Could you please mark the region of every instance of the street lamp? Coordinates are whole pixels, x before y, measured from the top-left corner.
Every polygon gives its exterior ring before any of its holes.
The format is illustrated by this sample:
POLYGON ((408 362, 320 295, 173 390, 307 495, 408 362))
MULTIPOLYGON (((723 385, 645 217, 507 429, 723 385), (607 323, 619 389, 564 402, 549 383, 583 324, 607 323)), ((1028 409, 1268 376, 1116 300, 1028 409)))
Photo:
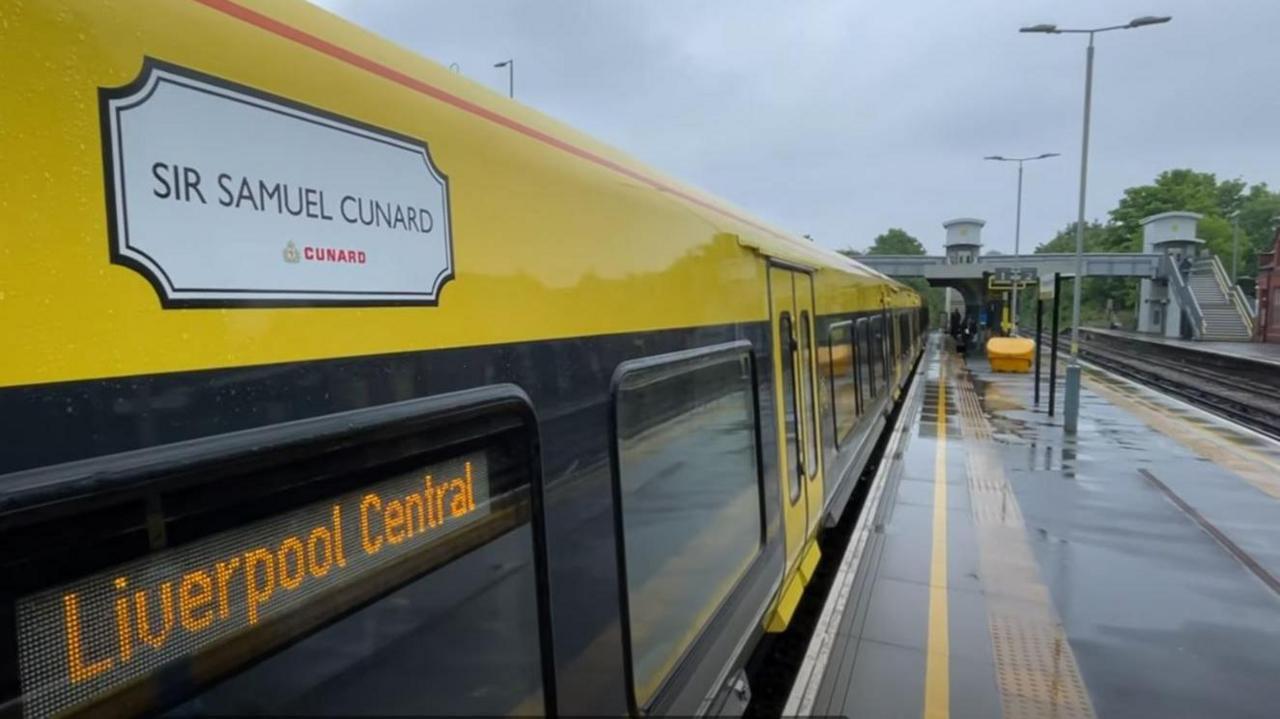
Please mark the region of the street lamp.
POLYGON ((509 92, 509 98, 514 98, 514 59, 508 59, 508 60, 500 62, 494 64, 493 68, 497 68, 508 67, 509 92))
MULTIPOLYGON (((1060 156, 1059 153, 1043 153, 1036 156, 1013 158, 1007 158, 999 155, 987 156, 983 160, 1006 162, 1016 162, 1018 166, 1018 180, 1017 203, 1015 230, 1015 250, 1014 255, 1016 261, 1020 253, 1020 233, 1023 175, 1023 164, 1028 161, 1040 160, 1060 156)), ((1019 317, 1018 312, 1019 290, 1015 287, 1012 294, 1012 301, 1013 329, 1016 335, 1019 317)))
POLYGON ((1089 38, 1086 55, 1086 77, 1084 103, 1080 180, 1076 229, 1076 265, 1073 280, 1072 325, 1070 359, 1065 373, 1064 412, 1064 431, 1072 434, 1076 432, 1078 424, 1080 389, 1080 370, 1078 357, 1081 291, 1081 277, 1083 273, 1083 251, 1085 220, 1085 206, 1094 50, 1094 36, 1098 33, 1115 30, 1132 29, 1169 22, 1170 16, 1143 16, 1131 20, 1128 24, 1087 29, 1064 29, 1052 24, 1041 24, 1021 28, 1019 32, 1054 34, 1088 34, 1089 38))

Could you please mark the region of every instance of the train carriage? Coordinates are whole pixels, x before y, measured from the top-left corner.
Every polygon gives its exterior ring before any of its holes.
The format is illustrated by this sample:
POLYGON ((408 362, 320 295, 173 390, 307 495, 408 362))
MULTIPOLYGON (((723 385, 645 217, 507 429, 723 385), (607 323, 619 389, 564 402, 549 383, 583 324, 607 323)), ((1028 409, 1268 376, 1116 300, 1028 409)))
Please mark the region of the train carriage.
POLYGON ((0 323, 6 342, 0 370, 0 582, 0 713, 8 715, 708 713, 733 710, 741 670, 763 633, 785 630, 818 558, 817 534, 840 515, 920 351, 925 319, 918 295, 851 260, 775 229, 547 118, 305 3, 204 0, 84 3, 54 0, 6 8, 0 34, 6 112, 0 194, 7 225, 0 251, 0 323))

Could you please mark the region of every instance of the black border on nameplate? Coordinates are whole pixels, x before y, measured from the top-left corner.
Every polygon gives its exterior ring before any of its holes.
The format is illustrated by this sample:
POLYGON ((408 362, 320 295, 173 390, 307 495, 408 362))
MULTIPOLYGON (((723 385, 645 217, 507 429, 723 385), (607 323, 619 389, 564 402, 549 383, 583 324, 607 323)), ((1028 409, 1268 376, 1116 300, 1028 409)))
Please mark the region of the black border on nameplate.
MULTIPOLYGON (((454 223, 448 177, 435 162, 425 141, 240 83, 145 55, 139 73, 126 85, 98 88, 99 119, 102 147, 109 257, 110 263, 134 270, 150 283, 164 309, 331 307, 405 306, 437 306, 444 287, 457 276, 453 246, 454 223), (157 70, 245 95, 410 145, 421 149, 428 169, 442 181, 447 230, 444 237, 447 266, 437 278, 432 292, 422 292, 423 299, 404 299, 405 292, 350 292, 351 298, 336 299, 331 297, 266 299, 198 298, 173 298, 171 292, 269 293, 334 295, 340 291, 206 288, 176 288, 159 263, 152 260, 160 274, 143 263, 123 253, 122 247, 128 247, 127 217, 118 217, 115 178, 116 165, 122 159, 114 157, 114 146, 112 113, 120 110, 112 107, 112 102, 135 95, 145 87, 157 70), (398 295, 396 299, 378 298, 379 294, 398 295), (125 236, 120 236, 121 225, 125 236)), ((131 251, 146 255, 140 249, 130 247, 131 251)))

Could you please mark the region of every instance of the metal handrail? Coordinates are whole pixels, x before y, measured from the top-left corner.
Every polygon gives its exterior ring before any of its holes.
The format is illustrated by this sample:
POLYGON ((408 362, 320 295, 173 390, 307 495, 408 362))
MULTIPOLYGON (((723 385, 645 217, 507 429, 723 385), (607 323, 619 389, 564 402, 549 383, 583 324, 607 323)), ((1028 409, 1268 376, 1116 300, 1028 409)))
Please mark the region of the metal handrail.
POLYGON ((1228 278, 1219 258, 1212 256, 1207 260, 1214 277, 1223 293, 1234 306, 1247 330, 1251 338, 1254 332, 1254 320, 1248 304, 1238 286, 1228 278))
POLYGON ((1234 304, 1240 312, 1250 336, 1254 336, 1255 326, 1255 319, 1254 309, 1238 285, 1232 283, 1230 295, 1234 304))
POLYGON ((1204 314, 1194 294, 1190 290, 1176 263, 1171 255, 1164 255, 1161 261, 1162 266, 1161 273, 1167 278, 1169 285, 1173 288, 1182 309, 1187 312, 1192 326, 1194 340, 1204 336, 1206 328, 1204 314))

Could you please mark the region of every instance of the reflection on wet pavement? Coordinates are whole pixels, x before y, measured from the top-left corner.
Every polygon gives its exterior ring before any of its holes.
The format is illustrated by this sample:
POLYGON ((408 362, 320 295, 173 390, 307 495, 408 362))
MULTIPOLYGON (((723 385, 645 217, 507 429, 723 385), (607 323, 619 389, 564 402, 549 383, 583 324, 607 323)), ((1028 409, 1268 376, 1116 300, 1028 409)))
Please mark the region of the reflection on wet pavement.
MULTIPOLYGON (((1270 574, 1280 573, 1280 458, 1276 444, 1100 372, 1088 372, 1078 437, 1067 440, 1056 421, 1030 405, 1032 376, 991 374, 982 359, 970 359, 968 372, 999 462, 971 468, 978 482, 1003 471, 1021 512, 1027 541, 1099 716, 1212 716, 1271 717, 1280 705, 1280 600, 1250 569, 1141 473, 1148 472, 1270 574)), ((983 568, 989 598, 998 579, 983 568)))
MULTIPOLYGON (((1021 410, 1023 405, 999 385, 974 378, 970 372, 960 371, 955 381, 965 445, 973 522, 976 528, 990 635, 1003 714, 1008 719, 1046 717, 1094 717, 1094 711, 1074 654, 1037 565, 1020 507, 1004 471, 1000 449, 979 400, 978 385, 987 406, 1021 410)), ((1025 425, 1018 434, 1025 436, 1025 425)))

